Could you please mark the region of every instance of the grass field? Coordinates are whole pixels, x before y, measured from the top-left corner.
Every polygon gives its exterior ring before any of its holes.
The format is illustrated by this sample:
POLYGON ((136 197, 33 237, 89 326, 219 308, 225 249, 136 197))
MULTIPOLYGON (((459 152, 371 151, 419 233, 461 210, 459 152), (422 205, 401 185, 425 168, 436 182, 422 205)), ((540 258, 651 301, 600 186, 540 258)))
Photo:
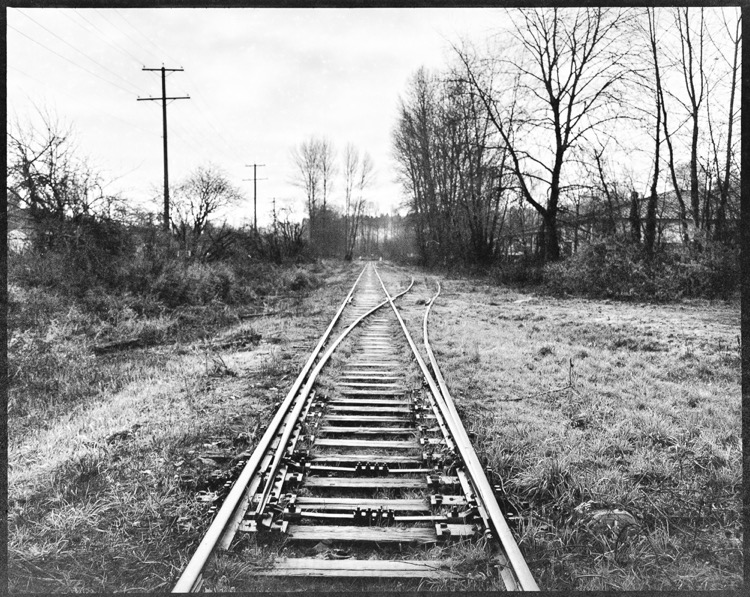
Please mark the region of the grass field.
POLYGON ((208 511, 222 485, 237 472, 236 463, 255 442, 259 426, 271 418, 274 403, 285 393, 351 284, 350 266, 327 264, 313 267, 309 275, 326 284, 264 299, 263 309, 272 315, 240 319, 239 313, 258 311, 260 304, 232 308, 215 305, 142 316, 123 306, 103 321, 50 293, 10 287, 9 369, 11 378, 8 425, 8 563, 10 592, 62 592, 169 591, 209 521, 208 511), (95 346, 135 334, 147 346, 95 355, 95 346))
MULTIPOLYGON (((537 296, 462 279, 442 280, 443 289, 430 317, 431 343, 468 432, 506 511, 516 515, 513 523, 520 545, 541 588, 551 590, 675 590, 739 589, 742 585, 741 490, 742 484, 739 304, 700 302, 654 305, 537 296)), ((436 290, 436 278, 422 276, 411 301, 404 300, 412 334, 421 336, 422 302, 436 290)))
MULTIPOLYGON (((464 279, 447 279, 431 316, 430 331, 434 350, 463 419, 507 513, 540 587, 549 590, 738 589, 742 581, 739 305, 707 302, 649 305, 536 296, 464 279)), ((8 565, 10 592, 169 591, 209 522, 209 508, 268 422, 359 270, 360 266, 328 263, 311 273, 319 283, 266 302, 267 316, 239 319, 242 308, 210 307, 177 313, 141 315, 121 309, 104 323, 49 294, 10 287, 9 367, 8 565), (98 354, 94 348, 121 337, 142 339, 134 347, 98 354)), ((437 278, 418 273, 414 291, 401 299, 412 335, 420 339, 424 300, 433 294, 437 278)), ((247 569, 237 564, 215 570, 214 587, 233 591, 247 569)), ((408 277, 407 269, 384 267, 385 279, 393 284, 408 277)), ((288 589, 306 590, 299 582, 288 589)))

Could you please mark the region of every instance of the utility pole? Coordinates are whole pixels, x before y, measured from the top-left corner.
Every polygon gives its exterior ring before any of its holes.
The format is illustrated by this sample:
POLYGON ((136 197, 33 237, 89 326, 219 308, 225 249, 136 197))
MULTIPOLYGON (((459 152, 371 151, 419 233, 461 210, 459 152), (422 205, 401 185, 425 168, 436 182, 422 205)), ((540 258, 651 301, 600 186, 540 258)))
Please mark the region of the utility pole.
POLYGON ((138 98, 137 101, 152 101, 161 100, 162 104, 163 124, 163 150, 164 172, 164 204, 163 227, 164 231, 169 232, 169 191, 168 168, 168 151, 167 128, 167 100, 190 99, 190 96, 174 97, 166 97, 166 72, 179 72, 185 70, 182 68, 166 68, 163 66, 159 68, 143 68, 142 71, 161 71, 162 89, 162 97, 158 97, 138 98))
MULTIPOLYGON (((267 178, 257 179, 257 167, 264 167, 264 164, 250 164, 245 166, 248 167, 253 166, 253 173, 254 193, 253 197, 254 213, 253 227, 255 232, 257 233, 257 180, 267 180, 267 178)), ((251 179, 242 179, 248 181, 251 179)))

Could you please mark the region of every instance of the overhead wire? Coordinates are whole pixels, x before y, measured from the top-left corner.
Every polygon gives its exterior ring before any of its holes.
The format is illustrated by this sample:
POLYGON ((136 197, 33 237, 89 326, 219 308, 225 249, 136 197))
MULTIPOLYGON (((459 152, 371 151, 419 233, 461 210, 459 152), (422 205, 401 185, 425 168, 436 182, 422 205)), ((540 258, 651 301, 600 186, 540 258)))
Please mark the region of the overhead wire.
MULTIPOLYGON (((139 29, 132 25, 128 19, 121 13, 119 9, 113 9, 115 14, 121 18, 127 25, 141 37, 158 51, 171 60, 176 64, 180 63, 154 43, 154 42, 142 33, 139 29)), ((96 9, 100 12, 102 10, 96 9)), ((156 60, 159 60, 158 56, 156 60)), ((124 35, 126 33, 123 31, 124 35)))
POLYGON ((88 60, 103 70, 113 75, 132 87, 137 93, 139 90, 135 85, 117 73, 111 70, 89 56, 81 50, 70 43, 19 9, 14 7, 14 10, 40 27, 83 56, 88 60))
POLYGON ((66 12, 60 12, 72 22, 84 30, 91 33, 92 32, 111 47, 127 56, 137 63, 143 65, 144 63, 142 60, 135 56, 126 48, 113 40, 108 39, 101 31, 99 27, 77 11, 72 13, 72 16, 66 12), (91 29, 81 24, 78 20, 74 20, 73 16, 84 21, 90 25, 91 29))
MULTIPOLYGON (((101 108, 99 104, 92 104, 93 108, 101 113, 119 121, 131 128, 135 128, 151 136, 159 136, 154 131, 149 130, 125 120, 110 112, 101 108)), ((31 75, 25 71, 9 64, 8 68, 16 71, 28 78, 33 80, 43 85, 47 85, 47 83, 38 78, 31 75)), ((60 93, 77 101, 81 99, 67 92, 60 89, 56 89, 55 93, 60 93)))
MULTIPOLYGON (((213 122, 208 113, 204 113, 200 107, 201 106, 196 106, 203 114, 204 117, 214 131, 226 144, 231 152, 233 149, 235 154, 242 154, 238 149, 242 146, 234 140, 234 142, 228 141, 221 132, 215 127, 213 122)), ((189 81, 196 90, 200 88, 195 82, 187 71, 185 73, 189 81)), ((195 94, 198 103, 204 103, 209 110, 210 108, 203 100, 201 92, 195 94)))
MULTIPOLYGON (((222 147, 212 135, 207 135, 205 139, 195 140, 194 131, 190 131, 179 125, 175 125, 175 129, 181 133, 177 135, 184 140, 189 140, 190 144, 204 151, 206 140, 220 153, 233 157, 239 152, 233 152, 232 143, 227 140, 199 105, 203 100, 198 98, 196 103, 191 102, 192 109, 197 112, 200 119, 205 121, 214 132, 227 146, 226 148, 222 147)), ((124 16, 119 10, 115 9, 114 14, 118 16, 128 27, 146 41, 159 52, 171 59, 176 63, 178 62, 159 46, 147 37, 124 16)), ((115 24, 104 14, 102 10, 97 9, 97 11, 103 19, 135 43, 133 37, 115 24)), ((185 74, 193 85, 197 90, 198 87, 186 71, 185 74)), ((196 91, 191 92, 191 100, 196 100, 196 91)), ((144 49, 150 54, 153 52, 144 49)))
MULTIPOLYGON (((196 138, 193 133, 178 121, 173 119, 169 126, 175 136, 188 145, 195 151, 199 153, 205 150, 205 140, 196 138)), ((101 9, 96 9, 99 16, 107 23, 117 31, 122 34, 135 44, 141 45, 129 34, 108 18, 101 9)), ((79 16, 94 26, 94 24, 83 16, 79 14, 79 16)), ((137 62, 143 66, 143 61, 136 59, 131 55, 137 62)), ((153 53, 143 48, 149 54, 153 53)), ((139 32, 131 26, 136 32, 139 32)))
POLYGON ((120 85, 105 78, 85 67, 77 63, 63 55, 48 47, 42 43, 26 34, 12 25, 8 24, 8 28, 12 29, 24 37, 51 53, 61 58, 76 67, 125 92, 129 95, 133 95, 133 91, 125 88, 120 85))
MULTIPOLYGON (((210 107, 200 94, 193 93, 190 98, 196 98, 196 103, 191 103, 200 120, 204 121, 216 135, 206 135, 206 138, 198 138, 194 129, 189 129, 174 119, 170 124, 173 134, 200 154, 206 152, 206 140, 220 154, 231 160, 236 160, 241 151, 239 149, 240 145, 235 138, 231 141, 227 138, 202 106, 210 107)), ((99 68, 116 77, 133 89, 128 89, 104 77, 31 37, 12 25, 7 26, 46 50, 87 73, 129 94, 140 93, 139 88, 133 83, 90 57, 73 45, 16 7, 16 11, 83 56, 99 68)), ((72 13, 94 29, 90 30, 67 14, 63 12, 67 19, 85 31, 96 35, 114 49, 142 66, 144 62, 122 46, 106 39, 103 29, 99 27, 87 17, 77 11, 72 13)), ((176 63, 177 61, 135 27, 118 9, 113 9, 113 14, 118 16, 125 24, 157 50, 165 55, 176 63)), ((153 56, 153 52, 137 42, 130 34, 107 17, 101 9, 95 9, 101 18, 118 32, 137 45, 146 53, 153 56)), ((198 88, 191 76, 187 73, 188 81, 198 88)), ((122 122, 134 126, 120 118, 114 117, 122 122)), ((15 68, 32 79, 30 75, 15 68)), ((135 126, 140 130, 146 132, 142 127, 135 126)))
MULTIPOLYGON (((195 82, 188 71, 184 71, 185 76, 192 85, 191 96, 191 103, 192 109, 196 112, 200 119, 206 122, 210 128, 215 134, 227 147, 223 147, 212 135, 207 135, 206 137, 212 146, 231 160, 236 160, 238 155, 242 153, 239 149, 240 143, 229 141, 219 129, 219 128, 208 114, 201 106, 203 105, 210 108, 204 100, 199 86, 195 82)), ((140 30, 135 27, 116 9, 114 13, 121 17, 128 25, 132 29, 146 40, 154 47, 176 63, 177 61, 171 57, 158 45, 142 34, 140 30)), ((184 134, 189 135, 190 134, 183 130, 184 134)), ((206 139, 202 139, 204 145, 206 139)))
MULTIPOLYGON (((198 86, 190 75, 188 71, 184 71, 188 80, 192 85, 194 89, 191 93, 191 99, 195 99, 195 104, 191 104, 214 132, 227 146, 226 150, 228 156, 235 156, 241 154, 240 147, 240 143, 228 140, 222 133, 208 114, 203 110, 199 104, 203 104, 208 108, 207 103, 203 101, 201 93, 198 86)), ((125 17, 118 8, 112 11, 136 33, 155 49, 177 64, 179 62, 172 57, 161 47, 146 36, 125 17)), ((214 143, 215 148, 225 151, 220 146, 214 143)))
MULTIPOLYGON (((27 39, 38 45, 44 49, 89 74, 117 88, 132 96, 134 92, 106 78, 68 57, 54 50, 38 40, 33 38, 9 23, 8 27, 27 39)), ((170 126, 171 131, 175 137, 189 146, 191 150, 199 154, 206 150, 204 140, 197 139, 184 127, 173 121, 170 126)), ((153 131, 149 131, 142 127, 128 122, 105 111, 98 110, 128 125, 146 133, 151 137, 162 138, 153 131)), ((77 51, 79 50, 39 23, 24 14, 28 18, 77 51)), ((15 67, 10 67, 31 79, 43 84, 44 82, 15 67)), ((59 89, 58 91, 75 100, 81 99, 59 89)), ((128 81, 125 82, 138 91, 136 86, 128 81)), ((99 63, 91 61, 103 68, 99 63)), ((104 68, 110 73, 109 69, 104 68)))

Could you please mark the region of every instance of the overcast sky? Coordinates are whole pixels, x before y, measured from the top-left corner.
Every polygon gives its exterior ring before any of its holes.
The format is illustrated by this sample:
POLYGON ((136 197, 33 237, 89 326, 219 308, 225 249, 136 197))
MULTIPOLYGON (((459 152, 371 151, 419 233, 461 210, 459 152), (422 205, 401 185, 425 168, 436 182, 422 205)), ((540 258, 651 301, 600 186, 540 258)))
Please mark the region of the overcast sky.
MULTIPOLYGON (((251 220, 253 188, 250 163, 265 164, 258 174, 258 206, 259 224, 268 222, 272 197, 282 201, 296 200, 297 217, 303 216, 302 191, 291 184, 294 173, 290 150, 312 135, 327 136, 340 151, 348 141, 372 155, 378 177, 368 196, 387 214, 401 202, 401 189, 394 179, 391 140, 400 95, 404 93, 408 79, 421 66, 440 69, 448 62, 449 42, 465 38, 481 43, 503 21, 501 11, 485 8, 445 9, 172 9, 11 9, 7 10, 8 118, 32 118, 35 105, 48 108, 74 126, 78 147, 111 183, 109 188, 138 203, 160 194, 163 182, 161 101, 136 101, 137 97, 161 97, 160 72, 144 72, 141 68, 185 68, 167 77, 167 96, 191 96, 168 106, 170 183, 177 182, 197 166, 212 163, 222 168, 248 199, 247 207, 232 214, 233 224, 251 220)), ((334 190, 334 200, 340 199, 341 183, 334 190)))

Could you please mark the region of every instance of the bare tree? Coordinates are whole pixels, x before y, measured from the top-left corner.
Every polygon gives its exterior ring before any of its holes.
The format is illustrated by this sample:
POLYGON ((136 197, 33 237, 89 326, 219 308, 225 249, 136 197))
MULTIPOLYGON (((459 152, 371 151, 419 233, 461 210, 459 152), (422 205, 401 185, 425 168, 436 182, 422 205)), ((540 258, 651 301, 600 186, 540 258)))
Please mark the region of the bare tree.
POLYGON ((320 216, 326 217, 327 205, 336 172, 335 155, 332 143, 324 138, 311 137, 292 150, 292 159, 296 168, 296 175, 292 182, 305 191, 307 208, 310 225, 311 240, 318 235, 317 222, 320 216))
POLYGON ((368 152, 360 156, 359 150, 351 144, 347 144, 344 153, 344 186, 345 196, 344 217, 345 259, 351 261, 356 243, 358 231, 364 212, 365 202, 364 191, 372 183, 374 167, 368 152))
POLYGON ((560 255, 557 220, 561 197, 565 190, 564 169, 569 152, 586 141, 589 134, 622 117, 622 111, 612 108, 621 106, 619 88, 628 72, 626 51, 617 43, 626 13, 619 9, 591 8, 565 9, 552 8, 527 10, 512 13, 513 35, 521 50, 519 58, 496 58, 493 64, 481 66, 464 51, 458 51, 468 79, 486 106, 490 119, 507 147, 522 197, 542 216, 544 224, 544 257, 555 261, 560 255), (493 89, 492 66, 499 66, 503 80, 493 89), (535 185, 543 187, 546 200, 541 200, 532 190, 535 185))
POLYGON ((434 210, 430 208, 437 202, 433 158, 434 150, 433 133, 436 108, 436 88, 435 79, 424 69, 419 69, 413 77, 407 90, 406 98, 401 100, 399 118, 394 134, 394 152, 399 168, 399 178, 410 198, 418 248, 423 262, 427 262, 429 255, 429 244, 434 243, 439 244, 433 218, 434 210))
MULTIPOLYGON (((719 34, 729 39, 732 46, 732 56, 731 61, 721 54, 721 44, 713 43, 731 69, 729 105, 727 111, 727 129, 723 171, 719 154, 719 143, 714 136, 714 121, 708 114, 708 123, 714 163, 719 191, 719 201, 716 208, 714 238, 724 240, 727 205, 729 197, 731 170, 733 159, 733 138, 735 118, 735 101, 739 68, 739 54, 742 41, 742 31, 741 12, 736 10, 736 20, 734 24, 734 30, 726 18, 726 14, 722 12, 722 22, 723 26, 719 34)), ((707 109, 712 105, 707 98, 707 109)))
POLYGON ((54 218, 60 221, 88 216, 107 215, 116 198, 107 195, 104 191, 100 175, 90 165, 87 160, 79 155, 74 144, 72 127, 61 122, 59 118, 48 111, 37 109, 39 126, 21 125, 16 119, 7 134, 8 167, 7 172, 8 199, 12 205, 29 210, 34 219, 54 218))
POLYGON ((499 231, 502 227, 506 211, 509 186, 506 149, 494 133, 483 103, 461 76, 450 70, 442 74, 434 74, 420 68, 411 80, 405 97, 401 102, 399 119, 394 132, 394 156, 399 167, 399 178, 408 196, 419 251, 423 263, 458 261, 489 262, 495 255, 499 231))
POLYGON ((699 120, 701 108, 706 92, 706 78, 704 66, 704 52, 706 32, 705 26, 704 9, 700 7, 698 22, 696 31, 692 25, 689 7, 675 8, 675 19, 679 33, 681 58, 680 65, 688 100, 688 104, 683 104, 688 111, 692 126, 690 148, 690 195, 693 224, 696 229, 701 228, 699 186, 698 177, 698 160, 699 120))
POLYGON ((655 112, 656 121, 654 131, 654 155, 649 196, 646 211, 644 235, 644 245, 647 256, 650 260, 654 256, 656 241, 656 214, 658 202, 658 193, 657 186, 659 181, 661 158, 660 160, 661 140, 662 108, 663 94, 659 61, 656 14, 654 9, 646 8, 648 28, 648 46, 653 68, 655 86, 654 90, 655 112))
POLYGON ((211 165, 203 167, 199 167, 184 180, 173 192, 172 227, 185 245, 186 249, 194 249, 198 240, 206 230, 210 219, 220 210, 238 203, 242 198, 241 194, 237 188, 231 184, 226 175, 216 166, 211 165))
POLYGON ((474 262, 487 263, 495 256, 498 237, 502 230, 508 207, 508 192, 512 184, 512 174, 508 166, 508 150, 506 146, 498 143, 484 105, 470 87, 458 74, 454 73, 455 79, 451 84, 450 98, 453 105, 452 117, 458 121, 458 138, 455 143, 458 147, 453 153, 459 164, 458 173, 457 220, 460 230, 467 230, 466 248, 474 262))
POLYGON ((318 142, 313 138, 303 142, 292 150, 292 159, 297 170, 293 183, 304 190, 306 196, 307 208, 311 226, 312 228, 314 222, 315 216, 319 208, 321 189, 320 158, 318 146, 318 142))
POLYGON ((335 152, 334 147, 330 140, 323 138, 317 140, 318 161, 322 186, 322 211, 327 210, 328 198, 333 188, 333 182, 337 172, 337 167, 335 161, 335 152))

